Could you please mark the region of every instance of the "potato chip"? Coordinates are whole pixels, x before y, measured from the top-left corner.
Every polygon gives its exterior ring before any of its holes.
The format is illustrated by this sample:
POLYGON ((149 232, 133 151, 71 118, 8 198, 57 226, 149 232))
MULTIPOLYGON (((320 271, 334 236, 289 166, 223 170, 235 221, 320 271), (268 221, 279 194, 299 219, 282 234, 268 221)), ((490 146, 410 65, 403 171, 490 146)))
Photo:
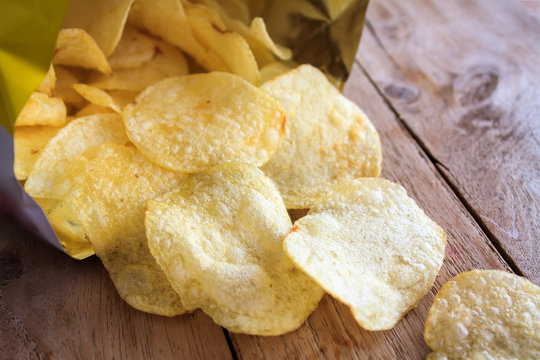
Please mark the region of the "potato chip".
POLYGON ((225 161, 242 161, 260 165, 267 161, 278 145, 284 130, 285 117, 279 104, 270 96, 239 77, 228 73, 214 72, 166 79, 148 88, 138 96, 135 103, 125 106, 123 114, 128 136, 141 152, 157 164, 176 171, 187 172, 196 172, 217 163, 225 161))
POLYGON ((39 85, 36 91, 46 94, 49 96, 53 96, 53 89, 55 88, 56 78, 53 65, 51 64, 47 73, 45 77, 39 85))
POLYGON ((117 92, 110 94, 105 91, 95 87, 83 84, 74 84, 73 88, 87 100, 93 104, 98 105, 102 107, 109 108, 119 113, 120 113, 125 105, 132 102, 135 98, 137 93, 124 91, 117 92))
POLYGON ((83 74, 82 74, 74 69, 60 66, 55 66, 55 70, 57 77, 56 85, 53 91, 53 96, 62 99, 66 104, 70 104, 78 108, 84 105, 85 101, 80 94, 77 93, 72 87, 73 84, 81 82, 84 78, 83 74))
POLYGON ((70 206, 65 201, 54 199, 47 199, 36 198, 34 199, 42 209, 56 234, 64 250, 72 257, 80 260, 88 257, 94 254, 94 250, 86 238, 84 231, 81 225, 70 206))
POLYGON ((268 81, 273 79, 280 75, 292 70, 294 66, 285 62, 276 61, 267 64, 260 69, 260 74, 259 85, 261 85, 268 81))
POLYGON ((141 32, 132 26, 127 25, 124 30, 122 37, 115 51, 108 57, 108 61, 111 67, 116 70, 120 69, 133 68, 139 67, 144 63, 151 60, 159 51, 159 45, 160 41, 141 32))
POLYGON ((70 0, 69 5, 64 20, 63 26, 69 28, 76 28, 83 29, 92 37, 103 52, 107 56, 111 54, 120 40, 133 0, 70 0))
POLYGON ((207 69, 213 71, 226 71, 227 67, 223 61, 214 53, 210 50, 203 47, 195 37, 193 33, 180 0, 161 0, 157 2, 154 0, 138 0, 134 2, 129 18, 129 21, 135 25, 145 29, 149 32, 164 39, 171 44, 177 46, 190 55, 203 66, 207 69))
POLYGON ((316 307, 323 294, 322 289, 292 264, 285 254, 282 245, 283 238, 291 228, 291 222, 279 193, 272 181, 253 165, 236 163, 223 163, 205 172, 191 176, 184 182, 180 183, 178 189, 148 202, 145 221, 150 250, 165 272, 174 289, 179 293, 186 308, 190 310, 200 308, 213 318, 215 322, 234 332, 263 335, 278 335, 298 328, 316 307))
POLYGON ((144 63, 138 68, 121 69, 115 70, 111 76, 107 76, 100 74, 93 74, 89 80, 89 84, 98 88, 110 90, 114 89, 134 91, 142 91, 147 87, 165 78, 188 74, 188 67, 184 56, 178 49, 162 41, 156 41, 156 48, 155 56, 149 61, 144 63))
POLYGON ((335 187, 334 191, 314 205, 306 216, 296 221, 293 229, 283 242, 285 250, 293 261, 328 292, 351 308, 353 316, 362 327, 368 330, 384 330, 392 328, 403 315, 414 307, 431 287, 443 261, 446 237, 442 229, 426 216, 401 186, 381 178, 364 178, 345 182, 335 187))
POLYGON ((270 161, 261 169, 276 182, 283 196, 287 208, 308 208, 329 190, 334 185, 339 182, 360 177, 377 177, 381 172, 381 149, 378 134, 366 115, 352 102, 346 98, 334 87, 329 83, 323 73, 310 65, 303 65, 264 84, 262 88, 277 99, 283 107, 287 116, 287 131, 284 139, 270 161))
POLYGON ((54 137, 61 127, 43 126, 19 126, 14 128, 14 148, 15 152, 14 165, 14 171, 15 175, 18 180, 25 180, 30 173, 39 155, 50 139, 54 137))
POLYGON ((58 126, 63 126, 66 122, 66 108, 64 103, 61 99, 52 97, 40 92, 33 92, 16 119, 15 126, 28 126, 35 125, 58 126))
POLYGON ((103 144, 88 150, 71 162, 66 172, 66 177, 70 179, 72 186, 66 200, 72 207, 96 253, 108 271, 120 296, 129 304, 139 310, 161 315, 172 316, 186 312, 179 297, 171 287, 162 271, 150 253, 145 232, 144 221, 145 207, 148 200, 174 187, 178 182, 183 176, 163 169, 149 161, 133 147, 114 144, 103 144))
POLYGON ((53 58, 53 64, 76 66, 82 67, 88 69, 94 69, 106 74, 111 74, 112 70, 104 54, 95 41, 88 33, 81 29, 62 29, 58 36, 56 46, 56 51, 53 58))
POLYGON ((102 113, 108 113, 117 112, 113 110, 113 109, 90 103, 79 110, 75 115, 76 118, 102 113))
POLYGON ((427 359, 540 359, 540 288, 528 280, 513 274, 496 270, 474 270, 460 274, 445 284, 438 293, 429 312, 424 333, 425 341, 434 352, 428 355, 427 359))
POLYGON ((89 148, 106 142, 124 144, 128 142, 121 116, 115 113, 105 113, 79 118, 72 121, 59 131, 55 137, 50 140, 39 156, 25 184, 25 189, 27 193, 34 197, 56 199, 62 199, 70 185, 60 181, 61 177, 68 165, 69 161, 89 148))
POLYGON ((242 36, 227 28, 221 20, 210 8, 198 5, 193 5, 185 8, 187 18, 192 31, 196 39, 207 49, 216 54, 225 64, 230 72, 240 76, 251 83, 256 84, 259 78, 258 66, 254 56, 247 42, 242 36))

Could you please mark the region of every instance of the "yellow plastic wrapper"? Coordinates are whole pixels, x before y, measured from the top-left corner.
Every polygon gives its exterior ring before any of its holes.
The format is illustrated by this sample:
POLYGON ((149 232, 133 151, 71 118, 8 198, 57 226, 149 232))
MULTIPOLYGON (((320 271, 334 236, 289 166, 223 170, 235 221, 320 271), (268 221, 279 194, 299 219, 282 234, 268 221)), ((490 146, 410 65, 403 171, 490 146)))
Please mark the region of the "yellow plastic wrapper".
MULTIPOLYGON (((77 117, 111 110, 120 111, 124 105, 124 98, 134 96, 143 89, 106 88, 89 83, 89 79, 108 76, 110 69, 114 72, 130 72, 133 61, 126 63, 125 58, 110 57, 121 42, 125 26, 136 26, 148 37, 154 37, 175 46, 190 58, 188 62, 191 73, 218 70, 239 74, 258 87, 262 81, 302 64, 308 63, 320 69, 339 85, 343 85, 349 74, 360 38, 368 0, 272 0, 251 1, 199 0, 195 1, 167 0, 157 2, 142 0, 1 0, 0 6, 0 126, 0 210, 15 218, 45 241, 73 256, 66 236, 59 240, 43 211, 24 191, 14 173, 13 128, 18 115, 32 93, 37 91, 42 95, 61 99, 67 108, 66 126, 77 117), (99 50, 100 55, 98 63, 87 57, 77 60, 94 61, 93 65, 82 66, 62 58, 56 48, 56 60, 51 65, 61 28, 66 33, 73 30, 91 36, 94 42, 90 48, 99 50), (91 85, 105 91, 86 87, 74 86, 79 83, 91 85), (243 65, 238 68, 237 57, 243 65), (167 25, 174 23, 180 24, 172 27, 167 25), (235 38, 239 33, 244 39, 235 38), (230 42, 221 43, 222 38, 230 42)), ((135 54, 135 60, 148 65, 166 55, 159 49, 131 49, 125 41, 119 55, 135 54)), ((97 53, 91 50, 90 54, 95 57, 97 53)))

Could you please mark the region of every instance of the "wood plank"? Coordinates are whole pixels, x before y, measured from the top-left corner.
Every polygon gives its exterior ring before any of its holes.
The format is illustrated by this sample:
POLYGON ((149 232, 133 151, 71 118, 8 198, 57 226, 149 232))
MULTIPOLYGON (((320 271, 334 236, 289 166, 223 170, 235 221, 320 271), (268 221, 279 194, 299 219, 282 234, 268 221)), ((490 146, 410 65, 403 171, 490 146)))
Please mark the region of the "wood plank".
POLYGON ((448 232, 448 242, 445 261, 434 286, 417 308, 412 311, 391 331, 369 332, 360 328, 353 319, 347 307, 326 296, 306 324, 293 333, 277 337, 262 337, 234 334, 230 335, 239 359, 303 358, 358 359, 423 359, 429 351, 423 340, 423 329, 428 310, 436 293, 442 284, 460 272, 476 268, 486 268, 509 269, 476 223, 435 169, 430 161, 392 113, 359 67, 355 66, 344 93, 364 109, 380 133, 383 147, 383 176, 402 184, 408 192, 431 217, 448 232))
POLYGON ((540 282, 540 169, 540 59, 540 22, 530 16, 517 2, 508 0, 465 0, 428 2, 420 0, 375 0, 370 6, 367 17, 368 21, 358 59, 392 107, 437 164, 438 168, 457 191, 495 244, 515 263, 514 268, 536 282, 540 282))
POLYGON ((44 244, 0 214, 0 252, 4 260, 4 276, 0 278, 0 359, 39 358, 75 359, 163 359, 174 358, 197 359, 232 359, 231 353, 221 327, 214 324, 211 319, 201 312, 170 318, 152 315, 135 310, 119 298, 107 273, 96 257, 81 261, 75 261, 51 247, 44 244), (22 269, 22 273, 17 272, 18 267, 22 269))

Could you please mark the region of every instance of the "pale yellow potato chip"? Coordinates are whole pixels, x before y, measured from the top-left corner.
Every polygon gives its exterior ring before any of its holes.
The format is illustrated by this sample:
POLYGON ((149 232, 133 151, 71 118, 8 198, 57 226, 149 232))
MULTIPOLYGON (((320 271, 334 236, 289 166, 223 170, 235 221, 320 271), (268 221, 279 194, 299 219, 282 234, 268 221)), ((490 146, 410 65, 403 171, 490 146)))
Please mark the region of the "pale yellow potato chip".
POLYGON ((285 137, 271 159, 262 169, 268 175, 276 182, 283 196, 287 208, 308 208, 322 196, 326 194, 331 187, 339 182, 360 177, 377 177, 381 172, 381 148, 378 133, 364 113, 352 102, 346 98, 329 82, 321 71, 309 65, 303 65, 264 84, 262 88, 278 100, 285 110, 287 118, 287 128, 285 137))
POLYGON ((96 253, 108 271, 120 296, 129 304, 139 310, 161 315, 172 316, 184 313, 185 310, 177 293, 173 290, 163 272, 150 253, 144 227, 145 206, 148 200, 163 193, 176 186, 183 176, 159 167, 149 161, 133 147, 114 144, 103 144, 88 150, 71 162, 66 173, 72 185, 65 201, 71 205, 96 253))
POLYGON ((425 341, 434 352, 428 355, 428 359, 540 359, 540 288, 525 278, 507 272, 495 270, 473 270, 459 275, 446 283, 438 293, 429 312, 424 333, 425 341))
POLYGON ((108 63, 105 55, 90 35, 82 29, 62 29, 59 34, 57 40, 55 53, 53 57, 53 64, 75 66, 97 70, 105 74, 111 74, 112 70, 108 63))
POLYGON ((124 30, 122 37, 115 51, 108 57, 108 61, 111 67, 116 70, 120 69, 133 68, 139 67, 144 63, 151 60, 159 51, 159 41, 155 38, 144 34, 132 26, 127 25, 124 30))
POLYGON ((214 72, 166 79, 148 88, 137 97, 136 102, 125 107, 123 114, 129 138, 142 153, 159 165, 177 171, 193 173, 223 161, 240 161, 252 163, 258 166, 266 162, 277 147, 284 130, 285 118, 281 107, 271 96, 237 76, 228 73, 214 72))
POLYGON ((25 189, 27 193, 34 197, 54 199, 62 199, 69 188, 69 184, 62 181, 62 176, 70 160, 92 147, 104 143, 115 143, 124 144, 128 142, 121 116, 115 113, 103 113, 79 118, 72 121, 59 131, 47 144, 39 156, 25 184, 25 189))
POLYGON ((38 92, 33 92, 16 119, 15 126, 30 126, 34 125, 55 126, 63 126, 66 122, 66 108, 62 99, 50 97, 46 94, 38 92))
POLYGON ((223 61, 214 53, 209 49, 204 48, 193 34, 182 4, 180 0, 161 0, 157 2, 154 0, 136 0, 133 5, 129 18, 130 22, 137 26, 145 29, 149 32, 164 39, 171 44, 177 46, 190 55, 205 68, 212 71, 227 71, 228 68, 223 61))
POLYGON ((53 96, 53 89, 55 88, 56 80, 56 76, 55 74, 53 65, 51 64, 47 73, 45 77, 39 85, 36 91, 46 94, 49 96, 53 96))
POLYGON ((84 98, 73 89, 72 85, 86 80, 84 75, 74 69, 61 66, 55 66, 55 72, 57 76, 56 86, 53 90, 53 96, 61 99, 67 104, 69 104, 77 108, 79 108, 83 106, 85 102, 84 98))
POLYGON ((277 189, 270 179, 253 165, 236 163, 224 163, 204 172, 192 176, 178 185, 178 189, 148 202, 145 221, 150 250, 165 272, 174 289, 179 293, 186 308, 191 310, 200 308, 214 319, 216 323, 234 332, 263 335, 278 335, 298 328, 314 310, 323 295, 322 289, 301 271, 294 266, 284 253, 282 245, 283 238, 291 228, 291 221, 277 189))
POLYGON ((280 75, 285 73, 293 69, 294 65, 285 62, 277 61, 269 63, 264 66, 260 69, 260 74, 259 85, 261 85, 268 81, 273 79, 280 75))
POLYGON ((184 56, 178 49, 162 41, 156 41, 156 52, 152 59, 144 63, 139 67, 135 68, 121 69, 115 70, 111 76, 107 76, 100 74, 93 74, 89 79, 88 83, 93 86, 103 89, 111 90, 115 89, 133 91, 142 91, 147 87, 163 79, 176 76, 189 74, 188 66, 184 56))
POLYGON ((64 20, 63 27, 83 29, 92 37, 103 52, 107 56, 111 54, 120 40, 133 0, 70 0, 69 5, 64 20))
POLYGON ((334 191, 314 205, 306 216, 296 221, 293 229, 283 242, 285 250, 293 261, 332 295, 350 307, 355 320, 366 330, 384 330, 392 328, 406 312, 415 307, 432 285, 443 262, 446 239, 446 235, 440 227, 426 216, 401 186, 381 178, 364 178, 345 182, 335 187, 334 191))
POLYGON ((54 137, 61 127, 43 126, 20 126, 14 128, 14 150, 15 154, 14 161, 14 171, 15 175, 18 180, 25 180, 30 173, 39 155, 50 139, 54 137))
POLYGON ((251 83, 256 84, 259 78, 258 66, 255 58, 247 42, 242 36, 228 28, 221 20, 210 8, 199 5, 192 5, 185 8, 186 15, 192 32, 197 40, 207 49, 218 56, 225 64, 230 72, 240 76, 251 83))
POLYGON ((42 209, 58 238, 65 251, 72 257, 80 260, 88 257, 94 254, 94 250, 89 242, 86 238, 83 228, 68 203, 64 201, 55 199, 51 199, 33 198, 42 209))
POLYGON ((121 114, 123 107, 129 103, 133 102, 137 94, 136 92, 124 91, 117 91, 110 93, 95 87, 83 84, 74 84, 73 87, 78 93, 91 103, 102 107, 109 108, 121 114))
POLYGON ((75 115, 76 118, 81 117, 102 113, 107 113, 116 112, 110 108, 106 107, 105 107, 91 103, 85 106, 78 111, 75 115))

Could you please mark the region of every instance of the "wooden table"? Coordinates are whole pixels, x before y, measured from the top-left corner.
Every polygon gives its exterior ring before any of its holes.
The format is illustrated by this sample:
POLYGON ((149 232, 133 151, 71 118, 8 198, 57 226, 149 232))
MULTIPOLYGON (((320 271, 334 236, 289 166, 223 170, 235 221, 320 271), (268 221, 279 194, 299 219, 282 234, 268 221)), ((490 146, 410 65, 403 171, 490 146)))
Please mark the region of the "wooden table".
POLYGON ((360 49, 345 94, 366 111, 380 132, 384 152, 383 176, 403 184, 409 193, 448 234, 446 259, 434 286, 418 306, 391 331, 367 332, 357 325, 346 307, 326 296, 310 319, 295 332, 280 337, 261 337, 233 334, 216 325, 202 312, 171 318, 148 315, 130 308, 117 295, 107 273, 95 257, 78 262, 39 242, 23 229, 4 217, 0 218, 0 359, 54 358, 59 359, 236 359, 354 358, 369 359, 422 359, 429 352, 422 335, 427 312, 442 284, 460 272, 476 268, 505 270, 526 276, 538 284, 540 280, 540 71, 540 4, 536 1, 494 0, 429 1, 425 0, 372 0, 360 49))

